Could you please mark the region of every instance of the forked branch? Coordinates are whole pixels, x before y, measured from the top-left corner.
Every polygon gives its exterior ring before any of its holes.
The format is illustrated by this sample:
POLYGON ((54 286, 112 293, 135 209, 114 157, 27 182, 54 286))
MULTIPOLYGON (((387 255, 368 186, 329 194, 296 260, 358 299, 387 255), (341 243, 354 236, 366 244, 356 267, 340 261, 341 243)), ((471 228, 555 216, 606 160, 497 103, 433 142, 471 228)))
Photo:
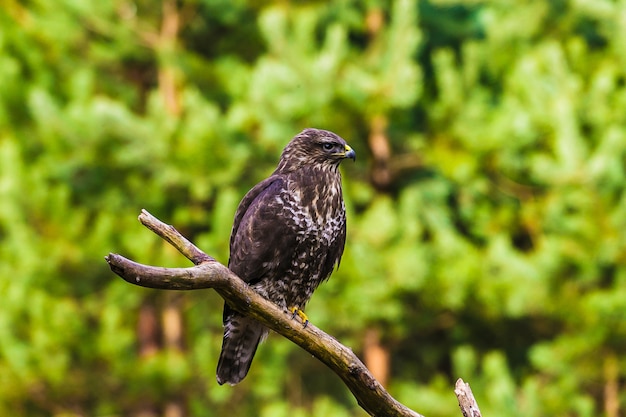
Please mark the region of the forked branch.
POLYGON ((352 350, 310 323, 305 327, 290 314, 264 298, 248 287, 246 283, 224 266, 192 244, 171 226, 165 224, 143 209, 138 220, 173 246, 182 254, 196 265, 188 268, 167 268, 143 265, 132 261, 120 255, 111 253, 105 258, 113 272, 132 284, 150 288, 177 290, 187 290, 213 288, 231 307, 255 319, 312 354, 336 373, 351 391, 361 407, 372 416, 422 417, 421 415, 411 410, 393 398, 372 375, 352 350))

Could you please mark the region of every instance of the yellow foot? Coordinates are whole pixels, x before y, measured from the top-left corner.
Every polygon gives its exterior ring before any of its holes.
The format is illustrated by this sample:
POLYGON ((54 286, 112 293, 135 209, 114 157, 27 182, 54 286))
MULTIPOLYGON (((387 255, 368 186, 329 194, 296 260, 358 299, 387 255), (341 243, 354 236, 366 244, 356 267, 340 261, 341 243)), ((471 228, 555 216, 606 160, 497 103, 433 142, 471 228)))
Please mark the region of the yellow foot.
POLYGON ((309 320, 304 311, 294 306, 295 307, 290 307, 289 310, 292 314, 292 318, 295 318, 297 315, 301 319, 303 323, 303 327, 306 328, 309 322, 309 320))

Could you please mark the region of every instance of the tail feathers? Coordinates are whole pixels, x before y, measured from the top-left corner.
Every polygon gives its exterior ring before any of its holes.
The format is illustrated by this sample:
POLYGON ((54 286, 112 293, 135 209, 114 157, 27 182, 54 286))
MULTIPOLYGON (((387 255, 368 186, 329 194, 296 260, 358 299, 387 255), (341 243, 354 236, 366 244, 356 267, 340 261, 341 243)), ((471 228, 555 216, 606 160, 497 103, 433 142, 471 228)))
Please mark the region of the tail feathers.
POLYGON ((263 326, 254 320, 233 312, 229 317, 225 317, 224 326, 224 335, 221 353, 217 367, 217 382, 221 385, 225 383, 232 385, 239 383, 247 374, 253 359, 259 343, 267 334, 268 330, 263 326))

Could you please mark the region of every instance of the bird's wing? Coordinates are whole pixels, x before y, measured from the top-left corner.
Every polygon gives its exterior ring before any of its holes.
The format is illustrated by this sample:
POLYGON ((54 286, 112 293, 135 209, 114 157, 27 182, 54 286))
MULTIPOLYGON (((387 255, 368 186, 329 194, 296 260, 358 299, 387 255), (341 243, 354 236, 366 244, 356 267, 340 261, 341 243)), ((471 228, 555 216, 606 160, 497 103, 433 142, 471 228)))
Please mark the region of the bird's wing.
POLYGON ((296 243, 297 231, 289 221, 290 213, 281 197, 286 190, 286 181, 279 176, 274 175, 259 183, 244 196, 236 212, 233 227, 231 234, 229 268, 246 282, 253 283, 262 279, 270 273, 274 274, 289 268, 290 258, 296 243))

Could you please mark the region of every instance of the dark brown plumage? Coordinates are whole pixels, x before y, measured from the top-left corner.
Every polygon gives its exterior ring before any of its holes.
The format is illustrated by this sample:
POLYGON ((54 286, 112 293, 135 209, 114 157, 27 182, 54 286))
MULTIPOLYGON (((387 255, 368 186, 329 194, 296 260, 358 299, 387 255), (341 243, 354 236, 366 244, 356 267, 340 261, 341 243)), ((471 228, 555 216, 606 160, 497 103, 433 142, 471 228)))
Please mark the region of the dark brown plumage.
MULTIPOLYGON (((229 268, 260 294, 285 309, 303 309, 313 292, 323 280, 328 279, 335 266, 339 264, 344 249, 346 228, 345 206, 343 201, 339 165, 344 158, 355 159, 355 153, 340 136, 328 131, 315 129, 306 129, 291 140, 283 151, 277 168, 271 176, 258 184, 245 195, 237 209, 231 234, 229 268)), ((237 384, 246 376, 259 343, 269 330, 254 320, 242 315, 225 305, 223 314, 224 338, 217 369, 217 383, 237 384)))

